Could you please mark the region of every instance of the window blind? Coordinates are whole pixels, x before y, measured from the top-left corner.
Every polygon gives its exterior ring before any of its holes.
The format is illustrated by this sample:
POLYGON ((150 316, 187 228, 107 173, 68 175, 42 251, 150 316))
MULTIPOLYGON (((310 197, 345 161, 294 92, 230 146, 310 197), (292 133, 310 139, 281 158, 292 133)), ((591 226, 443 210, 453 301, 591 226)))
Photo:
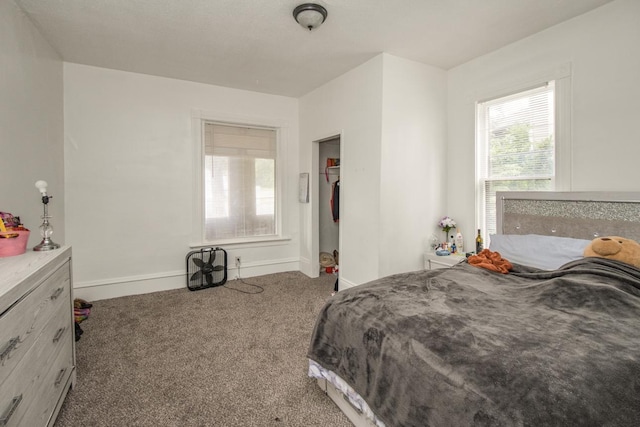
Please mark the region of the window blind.
POLYGON ((496 232, 496 191, 552 190, 554 185, 555 167, 555 96, 554 83, 550 82, 544 86, 484 102, 478 105, 478 133, 479 151, 483 157, 479 165, 483 207, 484 225, 486 231, 491 234, 496 232))
POLYGON ((230 156, 234 155, 238 156, 240 155, 249 157, 268 158, 275 159, 276 153, 276 132, 272 129, 266 129, 225 125, 210 123, 205 124, 205 155, 230 156))
POLYGON ((206 123, 204 129, 204 155, 205 221, 205 237, 207 241, 271 235, 276 234, 275 185, 276 176, 277 130, 240 126, 206 123))

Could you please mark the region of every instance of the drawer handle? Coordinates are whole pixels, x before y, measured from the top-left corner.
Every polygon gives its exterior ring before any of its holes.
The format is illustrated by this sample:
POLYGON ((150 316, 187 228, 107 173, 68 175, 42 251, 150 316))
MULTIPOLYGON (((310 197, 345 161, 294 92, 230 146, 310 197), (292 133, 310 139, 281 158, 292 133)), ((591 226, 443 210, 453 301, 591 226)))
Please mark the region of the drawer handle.
POLYGON ((55 290, 55 292, 51 295, 50 299, 53 300, 57 299, 63 291, 63 287, 60 287, 55 290))
POLYGON ((53 339, 53 343, 57 343, 59 341, 63 334, 66 329, 66 327, 63 327, 59 328, 55 335, 53 339))
POLYGON ((10 353, 14 350, 19 342, 19 336, 11 339, 8 342, 0 353, 0 361, 4 362, 4 359, 9 357, 10 353))
POLYGON ((9 406, 2 415, 0 419, 0 426, 6 426, 8 423, 11 417, 21 402, 22 398, 22 393, 21 395, 14 397, 9 405, 9 406))
POLYGON ((62 381, 62 380, 67 369, 68 368, 61 369, 57 376, 55 381, 54 384, 55 387, 58 387, 62 381))

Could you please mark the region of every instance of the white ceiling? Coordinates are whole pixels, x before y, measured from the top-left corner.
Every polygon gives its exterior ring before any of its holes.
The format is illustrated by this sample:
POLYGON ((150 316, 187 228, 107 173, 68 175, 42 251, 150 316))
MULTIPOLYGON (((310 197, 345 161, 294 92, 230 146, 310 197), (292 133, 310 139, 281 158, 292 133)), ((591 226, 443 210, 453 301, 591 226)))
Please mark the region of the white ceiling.
POLYGON ((607 3, 612 0, 318 0, 328 11, 327 21, 311 33, 298 25, 292 17, 292 9, 305 0, 14 0, 28 15, 65 61, 281 95, 297 97, 305 94, 382 52, 388 53, 445 69, 453 67, 607 3))

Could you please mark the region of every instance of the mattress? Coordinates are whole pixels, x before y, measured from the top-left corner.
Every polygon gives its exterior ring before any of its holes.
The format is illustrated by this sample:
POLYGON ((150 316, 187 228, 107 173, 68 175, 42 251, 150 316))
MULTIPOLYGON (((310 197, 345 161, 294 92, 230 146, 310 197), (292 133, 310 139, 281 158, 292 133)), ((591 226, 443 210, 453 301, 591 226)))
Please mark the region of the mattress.
POLYGON ((340 292, 328 302, 319 314, 312 336, 308 357, 325 370, 314 367, 309 370, 331 381, 366 412, 361 397, 373 413, 388 426, 461 425, 501 426, 558 425, 640 426, 640 270, 624 263, 598 258, 584 258, 550 272, 516 265, 510 274, 498 274, 463 263, 447 269, 398 274, 340 292))
POLYGON ((308 377, 326 380, 337 390, 342 393, 344 397, 357 412, 372 422, 376 427, 385 427, 385 425, 373 412, 364 400, 353 388, 337 375, 333 372, 324 368, 314 361, 309 359, 308 377))

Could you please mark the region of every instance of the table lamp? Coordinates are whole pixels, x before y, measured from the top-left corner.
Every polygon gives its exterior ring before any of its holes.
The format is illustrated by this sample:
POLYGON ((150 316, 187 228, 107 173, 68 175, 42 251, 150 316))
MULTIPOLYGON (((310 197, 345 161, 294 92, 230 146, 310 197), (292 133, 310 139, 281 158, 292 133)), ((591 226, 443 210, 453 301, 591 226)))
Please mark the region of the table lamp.
POLYGON ((50 237, 53 233, 53 229, 48 220, 52 217, 48 215, 48 202, 53 197, 47 194, 47 181, 40 180, 35 183, 36 188, 40 191, 42 197, 42 201, 44 209, 44 213, 42 217, 43 221, 39 228, 41 236, 43 238, 41 242, 32 249, 35 251, 45 251, 57 249, 60 245, 52 241, 50 237))

